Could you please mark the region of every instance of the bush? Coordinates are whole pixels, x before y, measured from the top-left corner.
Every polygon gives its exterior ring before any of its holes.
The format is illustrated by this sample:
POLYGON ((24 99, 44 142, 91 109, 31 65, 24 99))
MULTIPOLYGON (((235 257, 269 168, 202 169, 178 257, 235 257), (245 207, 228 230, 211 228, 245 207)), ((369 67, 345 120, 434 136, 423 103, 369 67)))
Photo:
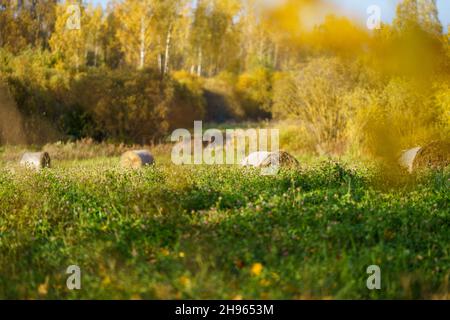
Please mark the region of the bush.
POLYGON ((240 75, 237 82, 236 87, 237 94, 241 105, 245 113, 247 119, 257 120, 270 118, 270 112, 272 105, 272 91, 273 73, 269 70, 265 68, 256 68, 254 71, 240 75))
POLYGON ((182 128, 190 128, 195 120, 202 120, 206 114, 205 105, 206 103, 203 94, 202 82, 201 78, 186 72, 176 72, 173 76, 174 80, 171 81, 171 87, 175 90, 171 90, 172 96, 168 118, 170 129, 182 128))
POLYGON ((364 90, 354 91, 353 96, 356 112, 355 120, 351 123, 354 127, 352 131, 354 142, 359 143, 363 150, 368 153, 395 162, 400 151, 409 148, 422 145, 433 140, 442 138, 444 130, 440 120, 442 116, 442 109, 436 104, 435 91, 430 88, 425 88, 419 83, 401 78, 392 78, 385 87, 378 91, 370 91, 364 90))
POLYGON ((165 90, 167 83, 161 83, 157 74, 151 71, 133 72, 112 71, 108 73, 92 73, 78 81, 76 90, 84 92, 85 99, 82 103, 93 117, 97 130, 105 137, 115 140, 144 143, 155 138, 162 137, 168 130, 167 118, 169 101, 166 100, 165 90))
POLYGON ((232 120, 243 120, 245 117, 245 113, 236 94, 235 89, 236 78, 232 73, 223 72, 216 77, 207 79, 204 84, 204 95, 206 102, 206 110, 205 121, 220 123, 232 120))
POLYGON ((450 83, 444 83, 439 86, 436 92, 436 101, 440 111, 440 117, 443 128, 443 138, 450 138, 450 83))
POLYGON ((280 149, 298 153, 316 154, 318 151, 314 139, 308 132, 304 126, 299 125, 299 123, 294 121, 285 120, 272 125, 276 128, 279 128, 280 140, 280 149))
POLYGON ((5 62, 0 68, 0 78, 6 83, 19 111, 26 138, 22 143, 40 144, 61 140, 74 140, 89 137, 99 140, 118 140, 133 143, 146 143, 162 138, 171 128, 191 126, 193 121, 204 117, 204 106, 203 93, 200 83, 196 80, 184 81, 168 78, 161 80, 159 73, 152 70, 135 71, 131 70, 87 69, 83 72, 73 75, 56 67, 50 53, 27 51, 17 56, 13 56, 5 51, 0 51, 0 61, 5 62))
POLYGON ((350 112, 342 103, 344 97, 352 87, 352 82, 344 64, 338 58, 316 58, 300 68, 279 77, 275 84, 273 113, 276 119, 297 119, 314 140, 319 149, 330 149, 325 145, 340 143, 345 137, 345 131, 350 112))

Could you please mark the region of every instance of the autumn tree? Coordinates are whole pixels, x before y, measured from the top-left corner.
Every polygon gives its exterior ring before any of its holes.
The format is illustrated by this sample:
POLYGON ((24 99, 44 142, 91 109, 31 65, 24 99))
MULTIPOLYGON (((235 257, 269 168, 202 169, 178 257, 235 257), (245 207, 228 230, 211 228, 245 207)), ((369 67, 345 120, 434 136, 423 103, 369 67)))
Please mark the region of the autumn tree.
POLYGON ((436 0, 404 0, 397 5, 396 17, 393 24, 399 30, 408 30, 412 28, 418 27, 431 34, 440 36, 442 33, 442 26, 439 20, 436 0))
POLYGON ((33 27, 34 24, 29 13, 21 4, 13 1, 5 0, 1 0, 0 3, 1 12, 0 17, 0 46, 9 50, 12 52, 17 53, 24 49, 32 39, 33 27))
POLYGON ((442 69, 445 62, 443 58, 442 27, 437 15, 436 1, 430 0, 404 0, 397 5, 397 14, 393 24, 393 31, 388 50, 390 51, 389 59, 393 60, 391 63, 396 73, 409 76, 413 75, 423 79, 432 74, 436 71, 442 69))
POLYGON ((57 17, 55 25, 55 29, 49 41, 52 52, 60 57, 63 65, 73 67, 77 70, 86 63, 85 56, 86 42, 83 36, 83 32, 81 27, 84 23, 80 20, 80 28, 78 28, 78 20, 83 18, 82 10, 85 9, 76 1, 67 1, 66 3, 58 5, 56 13, 57 17), (76 24, 73 26, 68 26, 72 22, 76 24), (74 12, 70 9, 77 8, 74 12))
POLYGON ((94 8, 91 4, 86 9, 84 19, 81 20, 84 22, 82 29, 82 35, 84 39, 85 43, 85 56, 86 62, 90 65, 94 66, 98 66, 100 62, 101 54, 101 34, 104 29, 104 25, 103 12, 101 7, 94 8))
POLYGON ((103 61, 106 66, 111 69, 115 69, 119 67, 123 62, 124 58, 123 56, 124 54, 121 48, 120 42, 117 36, 116 36, 121 25, 121 21, 120 21, 117 13, 114 4, 109 3, 104 16, 101 30, 100 35, 100 40, 103 56, 103 61))
POLYGON ((170 60, 173 46, 175 42, 179 44, 183 40, 178 37, 181 23, 181 20, 186 16, 182 15, 186 5, 186 0, 166 0, 164 1, 155 1, 154 8, 155 6, 155 19, 154 19, 156 34, 158 62, 158 67, 161 74, 164 75, 168 73, 170 65, 170 60))
POLYGON ((197 6, 194 11, 193 16, 194 16, 190 33, 191 54, 193 55, 195 61, 190 71, 195 71, 199 75, 216 75, 219 71, 227 68, 233 60, 233 55, 238 55, 239 40, 235 21, 234 20, 240 9, 240 3, 236 0, 225 0, 221 1, 215 0, 202 0, 197 2, 197 6))
POLYGON ((130 65, 134 65, 138 68, 141 69, 150 64, 150 56, 152 47, 154 47, 154 35, 155 33, 153 21, 155 13, 155 4, 153 0, 126 0, 116 6, 117 18, 121 22, 116 34, 121 47, 127 61, 130 65))

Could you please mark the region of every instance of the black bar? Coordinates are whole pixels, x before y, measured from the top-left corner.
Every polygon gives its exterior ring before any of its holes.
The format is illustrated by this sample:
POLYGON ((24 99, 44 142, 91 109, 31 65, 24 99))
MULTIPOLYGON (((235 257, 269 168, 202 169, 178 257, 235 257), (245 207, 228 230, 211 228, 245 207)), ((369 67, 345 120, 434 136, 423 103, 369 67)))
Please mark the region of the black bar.
POLYGON ((44 315, 48 318, 54 316, 59 319, 63 318, 67 315, 85 320, 86 316, 97 316, 103 318, 111 316, 117 318, 136 319, 228 319, 320 319, 326 317, 334 320, 337 316, 360 319, 373 318, 384 319, 396 313, 403 319, 420 317, 431 318, 434 313, 443 315, 447 314, 450 306, 449 301, 392 301, 388 300, 368 301, 297 301, 249 300, 235 301, 231 300, 161 301, 152 300, 150 301, 0 301, 0 308, 4 314, 13 314, 16 318, 26 314, 44 315))

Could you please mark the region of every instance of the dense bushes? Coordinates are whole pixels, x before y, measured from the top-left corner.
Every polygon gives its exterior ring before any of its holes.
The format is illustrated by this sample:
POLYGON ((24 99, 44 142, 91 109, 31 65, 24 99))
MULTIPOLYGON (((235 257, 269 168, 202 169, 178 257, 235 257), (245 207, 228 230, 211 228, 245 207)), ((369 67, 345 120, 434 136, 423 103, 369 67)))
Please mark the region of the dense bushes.
POLYGON ((206 108, 206 116, 205 120, 213 122, 236 121, 242 121, 243 120, 250 121, 270 119, 273 100, 272 96, 273 90, 272 88, 273 84, 274 72, 267 68, 259 67, 239 75, 228 72, 223 72, 213 78, 206 79, 203 84, 205 92, 206 108))
POLYGON ((0 81, 0 144, 14 144, 23 143, 25 139, 23 132, 23 127, 20 114, 11 95, 11 94, 6 85, 0 81))
POLYGON ((335 58, 320 58, 311 60, 311 61, 293 72, 287 73, 276 82, 274 97, 274 112, 276 117, 300 119, 302 127, 306 128, 310 135, 315 141, 319 148, 323 148, 324 143, 336 143, 342 140, 344 137, 347 120, 350 115, 348 109, 342 107, 345 95, 350 91, 352 84, 350 74, 339 60, 335 58))
POLYGON ((441 120, 445 113, 443 108, 439 106, 438 98, 443 94, 442 90, 433 88, 433 86, 425 87, 415 81, 398 78, 393 78, 379 91, 364 92, 365 97, 356 100, 355 104, 359 104, 352 125, 354 125, 352 135, 355 143, 359 143, 362 149, 374 155, 394 160, 400 150, 423 144, 436 139, 448 139, 448 126, 441 120))
POLYGON ((169 125, 171 129, 180 128, 191 128, 193 124, 194 120, 202 120, 205 116, 205 101, 201 78, 186 72, 180 71, 173 74, 174 80, 171 81, 171 93, 173 97, 170 101, 170 105, 168 119, 169 125))
POLYGON ((248 119, 263 119, 270 118, 270 113, 272 109, 273 100, 272 96, 273 90, 273 82, 274 74, 270 69, 260 67, 239 76, 236 86, 237 96, 248 119))
POLYGON ((169 130, 178 127, 191 127, 194 120, 203 118, 203 105, 202 92, 193 88, 169 78, 161 80, 159 74, 150 70, 144 71, 115 71, 91 73, 78 81, 77 85, 80 96, 84 96, 82 103, 87 111, 92 117, 95 125, 95 130, 102 138, 106 138, 132 142, 144 143, 161 138, 167 134, 169 130), (90 94, 91 87, 95 92, 90 94))
POLYGON ((194 119, 202 119, 204 111, 204 104, 201 90, 170 78, 161 79, 159 74, 151 70, 136 71, 132 70, 87 69, 75 75, 55 67, 49 53, 33 54, 28 51, 15 57, 3 51, 0 54, 0 59, 4 62, 0 74, 6 83, 22 115, 27 143, 41 143, 68 138, 77 139, 85 137, 93 137, 98 140, 106 139, 142 143, 161 138, 173 127, 190 127, 194 119))
POLYGON ((0 59, 4 62, 0 70, 0 76, 6 82, 22 116, 26 138, 23 142, 39 144, 59 140, 74 140, 89 137, 99 140, 106 140, 145 143, 162 138, 175 128, 191 128, 194 120, 203 120, 217 122, 249 119, 253 120, 269 118, 272 101, 272 72, 265 69, 258 69, 238 77, 230 73, 223 73, 214 78, 204 79, 182 71, 173 73, 172 77, 161 78, 159 73, 150 69, 137 71, 130 69, 86 68, 77 72, 60 68, 51 53, 36 51, 27 51, 15 56, 5 51, 0 51, 0 59))
POLYGON ((274 86, 274 105, 272 111, 275 119, 283 120, 288 119, 298 127, 296 131, 297 139, 302 139, 305 150, 320 153, 341 153, 351 149, 363 154, 386 158, 395 159, 401 150, 438 139, 450 139, 448 114, 450 106, 449 93, 449 80, 442 76, 438 76, 425 80, 401 76, 387 76, 358 62, 351 62, 335 58, 315 58, 292 71, 278 76, 274 86))
POLYGON ((166 83, 161 83, 157 77, 152 72, 124 73, 116 71, 106 73, 91 73, 80 79, 75 83, 76 91, 81 98, 81 104, 85 106, 85 110, 92 116, 96 133, 102 137, 126 141, 138 141, 142 143, 162 135, 168 130, 167 120, 168 106, 166 91, 166 83))
POLYGON ((228 72, 224 72, 214 78, 206 79, 204 83, 204 91, 206 103, 206 120, 212 122, 223 122, 233 120, 241 120, 245 118, 245 113, 240 103, 235 90, 236 76, 228 72))

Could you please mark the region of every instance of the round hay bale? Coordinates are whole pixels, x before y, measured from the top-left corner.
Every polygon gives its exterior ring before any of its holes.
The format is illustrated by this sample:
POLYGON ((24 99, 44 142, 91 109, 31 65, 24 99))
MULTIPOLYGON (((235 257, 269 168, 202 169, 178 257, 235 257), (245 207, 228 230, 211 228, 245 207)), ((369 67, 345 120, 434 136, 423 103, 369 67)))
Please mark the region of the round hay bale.
POLYGON ((24 153, 20 161, 20 165, 33 169, 38 170, 40 170, 44 168, 50 168, 51 164, 51 160, 49 154, 46 152, 27 152, 25 153, 24 153))
POLYGON ((428 144, 419 150, 416 155, 413 162, 413 171, 421 168, 429 168, 438 169, 446 167, 450 164, 450 142, 446 141, 435 141, 428 144))
POLYGON ((252 153, 241 162, 241 166, 249 166, 261 168, 268 167, 278 164, 278 166, 283 167, 297 166, 299 163, 296 158, 291 155, 287 152, 283 151, 274 152, 262 151, 252 153))
POLYGON ((260 151, 258 152, 254 152, 250 154, 245 158, 242 160, 241 165, 243 166, 247 166, 260 167, 263 162, 269 158, 271 153, 266 151, 260 151))
POLYGON ((421 149, 421 147, 416 147, 403 151, 402 154, 399 159, 399 164, 403 167, 407 169, 410 173, 413 171, 413 166, 414 160, 417 154, 421 149))
POLYGON ((124 168, 138 169, 144 166, 150 165, 154 163, 154 159, 151 153, 147 150, 133 150, 131 151, 126 152, 121 156, 120 163, 121 167, 124 168))

